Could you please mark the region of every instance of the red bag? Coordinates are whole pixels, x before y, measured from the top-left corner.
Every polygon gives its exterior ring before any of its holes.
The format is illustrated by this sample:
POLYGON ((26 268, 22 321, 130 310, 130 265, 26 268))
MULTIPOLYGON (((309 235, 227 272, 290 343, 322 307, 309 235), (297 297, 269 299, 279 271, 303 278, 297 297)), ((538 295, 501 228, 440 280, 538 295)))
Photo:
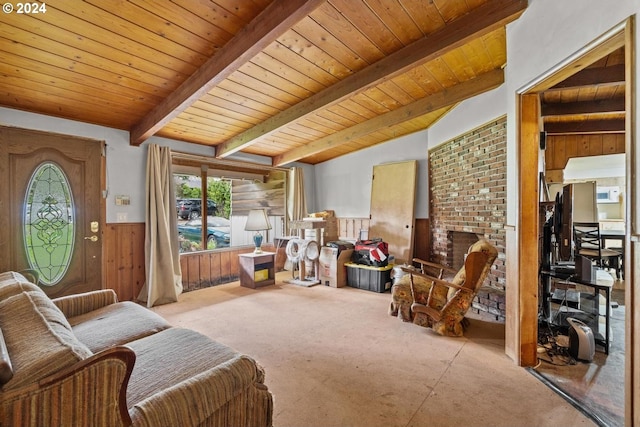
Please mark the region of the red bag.
POLYGON ((388 244, 380 238, 376 238, 368 240, 356 242, 352 257, 352 261, 357 264, 381 267, 388 265, 388 244))

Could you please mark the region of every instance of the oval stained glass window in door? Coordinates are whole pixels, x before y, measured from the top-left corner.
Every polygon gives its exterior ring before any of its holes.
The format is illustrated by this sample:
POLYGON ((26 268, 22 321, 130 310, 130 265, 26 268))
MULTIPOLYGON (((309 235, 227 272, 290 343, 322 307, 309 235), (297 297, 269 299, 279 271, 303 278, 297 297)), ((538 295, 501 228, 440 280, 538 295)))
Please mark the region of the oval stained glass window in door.
POLYGON ((70 264, 75 238, 75 211, 70 184, 63 170, 56 164, 52 162, 43 162, 34 171, 27 187, 23 219, 23 235, 27 257, 30 268, 39 272, 39 281, 41 285, 52 286, 58 283, 64 276, 70 264))

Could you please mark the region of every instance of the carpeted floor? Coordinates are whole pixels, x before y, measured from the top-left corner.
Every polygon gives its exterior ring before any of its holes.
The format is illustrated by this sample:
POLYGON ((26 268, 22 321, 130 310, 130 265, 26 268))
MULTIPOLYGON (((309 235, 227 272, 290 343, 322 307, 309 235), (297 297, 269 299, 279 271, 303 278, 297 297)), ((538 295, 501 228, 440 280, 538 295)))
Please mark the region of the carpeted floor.
POLYGON ((391 296, 348 287, 336 289, 324 286, 303 287, 282 283, 291 273, 279 273, 276 285, 254 290, 240 287, 237 282, 182 294, 179 302, 154 308, 175 326, 192 328, 255 358, 266 370, 266 382, 274 397, 274 423, 276 427, 297 426, 499 426, 594 426, 592 421, 524 369, 517 366, 504 353, 504 325, 473 320, 464 338, 441 337, 424 328, 403 322, 386 314, 391 296))

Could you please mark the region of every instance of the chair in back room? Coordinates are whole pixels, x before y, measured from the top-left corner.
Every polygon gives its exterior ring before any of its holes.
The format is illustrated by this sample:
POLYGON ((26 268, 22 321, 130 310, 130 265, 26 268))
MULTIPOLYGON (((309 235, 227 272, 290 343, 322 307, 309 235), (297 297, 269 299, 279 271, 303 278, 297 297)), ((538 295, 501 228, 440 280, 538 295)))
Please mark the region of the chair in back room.
POLYGON ((622 252, 617 250, 610 249, 603 247, 603 240, 600 234, 600 227, 598 222, 573 222, 573 234, 575 246, 575 255, 580 255, 589 258, 600 268, 612 268, 616 270, 617 277, 621 277, 622 271, 622 252))

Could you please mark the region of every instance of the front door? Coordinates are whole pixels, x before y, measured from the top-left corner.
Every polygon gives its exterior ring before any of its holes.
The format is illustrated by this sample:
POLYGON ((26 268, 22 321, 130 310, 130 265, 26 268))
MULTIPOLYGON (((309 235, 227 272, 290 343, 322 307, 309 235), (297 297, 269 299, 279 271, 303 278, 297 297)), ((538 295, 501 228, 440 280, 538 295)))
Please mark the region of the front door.
POLYGON ((101 289, 103 208, 101 193, 102 162, 103 142, 70 136, 16 128, 0 126, 0 180, 4 183, 0 188, 0 271, 14 271, 33 270, 37 272, 38 284, 50 296, 54 297, 92 290, 101 289))

